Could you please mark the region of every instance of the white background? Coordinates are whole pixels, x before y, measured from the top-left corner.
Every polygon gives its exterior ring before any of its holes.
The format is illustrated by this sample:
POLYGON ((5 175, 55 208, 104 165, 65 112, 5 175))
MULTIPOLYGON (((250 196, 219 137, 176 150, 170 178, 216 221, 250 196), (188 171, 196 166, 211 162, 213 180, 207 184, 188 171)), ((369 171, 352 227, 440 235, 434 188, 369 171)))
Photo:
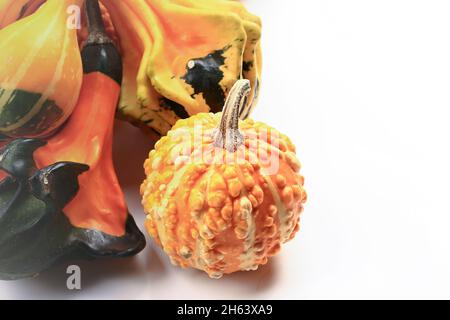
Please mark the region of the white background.
MULTIPOLYGON (((67 298, 172 299, 215 298, 232 299, 393 298, 450 298, 450 110, 450 1, 424 0, 328 0, 246 0, 249 9, 264 19, 264 77, 260 104, 252 117, 266 122, 288 134, 296 142, 309 197, 302 221, 302 231, 268 265, 255 272, 234 274, 219 280, 211 280, 201 272, 173 267, 165 255, 150 242, 144 252, 134 259, 116 261, 82 262, 82 291, 72 292, 65 288, 65 263, 34 279, 9 283, 0 281, 0 298, 67 298)), ((141 167, 152 143, 142 133, 124 124, 119 124, 116 131, 115 158, 132 212, 140 224, 143 218, 137 189, 143 177, 141 167)))

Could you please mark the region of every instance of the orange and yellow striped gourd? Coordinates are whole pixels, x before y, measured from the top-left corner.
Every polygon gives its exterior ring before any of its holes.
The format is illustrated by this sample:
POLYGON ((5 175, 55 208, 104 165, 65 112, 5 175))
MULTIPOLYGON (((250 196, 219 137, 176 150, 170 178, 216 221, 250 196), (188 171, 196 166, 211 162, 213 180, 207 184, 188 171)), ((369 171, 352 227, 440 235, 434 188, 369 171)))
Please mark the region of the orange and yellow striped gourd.
MULTIPOLYGON (((46 136, 63 124, 72 112, 79 96, 83 73, 81 59, 77 41, 76 22, 72 27, 69 7, 73 5, 82 6, 83 0, 47 0, 37 11, 27 17, 15 22, 0 30, 0 134, 10 137, 39 137, 46 136)), ((72 20, 80 18, 75 16, 72 20)))

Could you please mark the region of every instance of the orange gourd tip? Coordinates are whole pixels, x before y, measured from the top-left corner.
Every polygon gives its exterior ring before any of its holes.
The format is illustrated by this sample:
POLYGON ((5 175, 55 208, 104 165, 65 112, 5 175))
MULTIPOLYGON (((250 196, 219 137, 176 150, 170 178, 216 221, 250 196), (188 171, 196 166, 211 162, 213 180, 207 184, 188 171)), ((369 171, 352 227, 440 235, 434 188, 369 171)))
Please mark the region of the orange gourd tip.
POLYGON ((299 174, 300 164, 296 156, 295 148, 289 138, 263 123, 255 122, 251 119, 239 120, 239 113, 245 106, 250 88, 249 80, 239 80, 230 91, 222 113, 203 113, 177 122, 170 132, 155 145, 144 165, 147 178, 141 186, 142 202, 147 217, 145 225, 150 234, 169 256, 173 264, 203 270, 214 278, 241 270, 255 270, 280 250, 282 244, 292 239, 298 230, 300 215, 307 197, 303 187, 305 179, 299 174))
POLYGON ((121 237, 126 234, 127 219, 129 215, 124 196, 117 178, 112 159, 113 128, 116 107, 120 93, 120 84, 122 72, 120 56, 115 46, 107 35, 102 19, 99 3, 95 0, 87 0, 86 5, 89 29, 89 34, 82 52, 84 73, 82 89, 75 110, 63 128, 49 139, 46 145, 35 152, 35 159, 38 167, 42 168, 58 161, 68 161, 87 164, 90 170, 79 178, 80 189, 72 201, 64 208, 64 212, 75 227, 97 230, 112 236, 121 237))

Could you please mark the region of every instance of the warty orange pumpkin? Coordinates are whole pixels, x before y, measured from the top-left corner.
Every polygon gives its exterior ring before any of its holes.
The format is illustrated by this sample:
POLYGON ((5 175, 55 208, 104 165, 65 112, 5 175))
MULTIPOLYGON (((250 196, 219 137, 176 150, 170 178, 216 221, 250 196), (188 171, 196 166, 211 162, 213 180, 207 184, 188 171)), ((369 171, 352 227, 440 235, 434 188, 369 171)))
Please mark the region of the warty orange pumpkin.
POLYGON ((240 111, 244 108, 250 88, 249 80, 239 80, 231 90, 222 114, 203 113, 184 120, 179 120, 168 134, 156 143, 144 165, 147 177, 141 187, 142 201, 147 217, 145 225, 150 234, 169 256, 173 264, 205 270, 213 279, 240 270, 255 270, 280 250, 281 245, 293 238, 299 228, 299 220, 306 198, 303 177, 299 174, 300 164, 296 157, 295 148, 289 138, 263 123, 255 122, 251 119, 239 120, 240 111))

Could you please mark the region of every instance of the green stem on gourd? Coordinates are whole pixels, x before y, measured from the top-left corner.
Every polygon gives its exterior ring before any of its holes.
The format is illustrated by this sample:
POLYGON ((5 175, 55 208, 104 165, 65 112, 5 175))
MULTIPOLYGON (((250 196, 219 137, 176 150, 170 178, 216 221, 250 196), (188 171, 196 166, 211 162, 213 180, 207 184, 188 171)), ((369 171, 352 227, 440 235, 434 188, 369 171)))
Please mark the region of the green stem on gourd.
POLYGON ((230 91, 226 100, 223 110, 220 124, 216 131, 214 144, 216 147, 220 147, 229 151, 230 152, 235 152, 244 142, 244 138, 242 134, 239 130, 239 116, 244 107, 247 102, 247 98, 251 90, 250 80, 243 79, 236 82, 230 91))

